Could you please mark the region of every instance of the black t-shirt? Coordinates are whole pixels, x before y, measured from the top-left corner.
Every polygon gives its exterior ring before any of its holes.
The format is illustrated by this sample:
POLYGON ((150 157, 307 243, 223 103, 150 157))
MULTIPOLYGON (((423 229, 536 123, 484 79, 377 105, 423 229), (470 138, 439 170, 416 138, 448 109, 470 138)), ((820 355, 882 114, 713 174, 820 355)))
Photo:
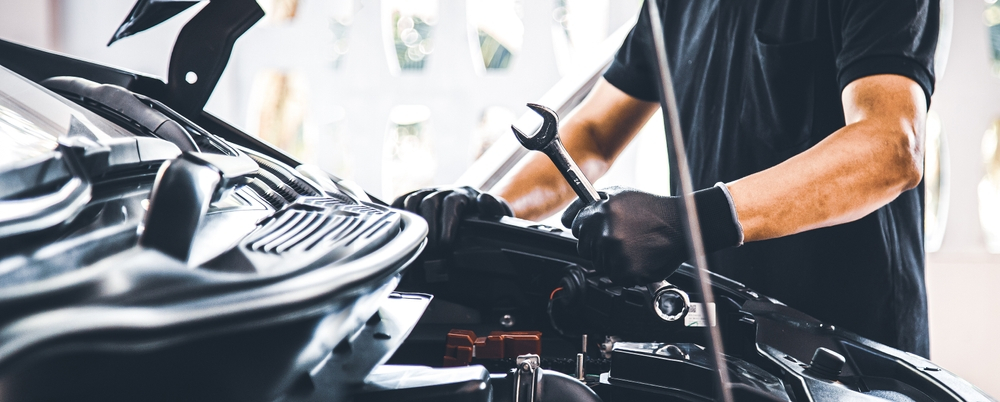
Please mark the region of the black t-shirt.
MULTIPOLYGON (((707 188, 720 181, 727 182, 767 169, 807 149, 845 125, 841 95, 844 86, 859 78, 881 73, 907 76, 922 87, 929 101, 934 86, 933 59, 938 34, 939 6, 935 0, 660 0, 667 51, 695 188, 707 188)), ((815 317, 890 346, 928 356, 927 314, 924 277, 923 223, 923 184, 858 221, 751 244, 710 255, 710 268, 815 317)), ((641 100, 658 101, 656 70, 645 4, 639 19, 604 76, 612 85, 641 100)))

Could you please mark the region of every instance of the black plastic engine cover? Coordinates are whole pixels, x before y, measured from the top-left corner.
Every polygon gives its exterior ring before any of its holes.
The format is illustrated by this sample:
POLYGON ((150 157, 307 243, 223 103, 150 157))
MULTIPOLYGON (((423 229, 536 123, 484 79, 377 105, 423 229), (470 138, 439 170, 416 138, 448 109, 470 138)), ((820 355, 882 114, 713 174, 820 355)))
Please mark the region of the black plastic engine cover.
MULTIPOLYGON (((669 344, 659 343, 634 343, 623 342, 615 344, 612 354, 612 367, 609 380, 615 387, 612 391, 612 399, 625 399, 633 401, 657 401, 667 399, 690 400, 712 400, 717 396, 716 379, 712 365, 712 357, 703 347, 688 343, 669 344)), ((737 358, 727 357, 726 362, 734 398, 740 401, 790 401, 780 379, 760 368, 737 358)))

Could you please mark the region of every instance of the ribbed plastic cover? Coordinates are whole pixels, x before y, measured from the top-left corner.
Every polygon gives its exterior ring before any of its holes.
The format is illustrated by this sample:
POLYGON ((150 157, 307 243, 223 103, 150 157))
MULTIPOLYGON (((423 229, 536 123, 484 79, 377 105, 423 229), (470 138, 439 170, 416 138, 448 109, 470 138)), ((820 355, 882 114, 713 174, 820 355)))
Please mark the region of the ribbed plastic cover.
POLYGON ((348 246, 356 240, 369 238, 381 231, 392 229, 396 226, 391 212, 360 204, 349 203, 335 198, 307 198, 292 206, 279 212, 261 224, 258 230, 251 234, 246 244, 249 249, 254 251, 279 254, 292 250, 308 251, 318 246, 333 247, 338 245, 348 246))

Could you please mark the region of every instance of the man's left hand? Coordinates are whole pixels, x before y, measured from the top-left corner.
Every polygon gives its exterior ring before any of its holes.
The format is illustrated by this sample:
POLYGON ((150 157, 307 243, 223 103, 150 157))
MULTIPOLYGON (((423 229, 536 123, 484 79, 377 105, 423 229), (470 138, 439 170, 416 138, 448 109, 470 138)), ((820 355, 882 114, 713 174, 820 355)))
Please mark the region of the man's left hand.
POLYGON ((679 267, 689 257, 688 244, 684 234, 682 217, 683 211, 679 197, 663 197, 624 187, 613 187, 603 191, 602 200, 586 206, 579 199, 569 206, 562 218, 564 225, 572 227, 573 234, 579 239, 578 250, 581 256, 592 260, 596 269, 609 275, 614 282, 625 285, 658 281, 663 279, 679 267))
MULTIPOLYGON (((685 222, 682 197, 673 196, 659 196, 624 187, 613 187, 602 191, 602 199, 589 205, 577 200, 568 207, 562 218, 563 224, 571 228, 578 241, 578 251, 582 257, 592 260, 595 269, 610 276, 613 281, 622 285, 643 284, 662 280, 675 271, 682 263, 690 258, 690 247, 685 222)), ((710 252, 742 244, 742 232, 733 207, 724 189, 721 185, 695 192, 694 196, 706 252, 710 252)))

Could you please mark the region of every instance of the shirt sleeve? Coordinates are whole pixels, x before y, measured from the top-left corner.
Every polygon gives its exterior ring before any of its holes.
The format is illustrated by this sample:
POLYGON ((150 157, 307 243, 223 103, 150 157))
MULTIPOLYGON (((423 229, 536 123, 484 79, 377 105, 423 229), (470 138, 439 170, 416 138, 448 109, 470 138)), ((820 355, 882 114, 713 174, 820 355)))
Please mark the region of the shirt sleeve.
POLYGON ((920 85, 924 92, 929 106, 935 82, 933 65, 939 30, 939 0, 844 0, 841 4, 841 35, 842 45, 836 59, 838 78, 841 89, 857 79, 878 74, 893 74, 908 77, 920 85))
POLYGON ((604 74, 604 78, 611 84, 620 90, 635 98, 652 102, 659 101, 659 93, 655 85, 657 81, 655 59, 651 57, 653 45, 652 46, 647 7, 643 4, 636 24, 628 35, 604 74))

